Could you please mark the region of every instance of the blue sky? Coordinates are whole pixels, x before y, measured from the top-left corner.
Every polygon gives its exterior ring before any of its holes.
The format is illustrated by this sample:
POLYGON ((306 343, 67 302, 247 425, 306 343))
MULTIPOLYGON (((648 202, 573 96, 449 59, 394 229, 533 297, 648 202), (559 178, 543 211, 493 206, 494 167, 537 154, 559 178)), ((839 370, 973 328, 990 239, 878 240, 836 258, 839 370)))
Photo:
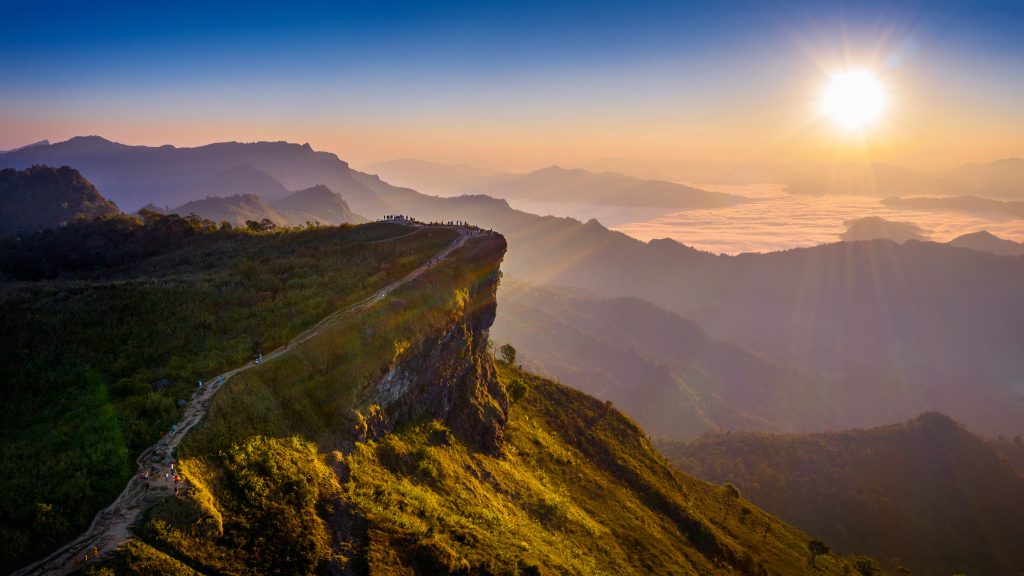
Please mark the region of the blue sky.
MULTIPOLYGON (((944 93, 946 100, 932 103, 943 119, 976 108, 982 128, 1022 127, 1018 98, 1024 86, 1024 2, 239 2, 235 3, 55 2, 2 2, 5 24, 1 35, 0 150, 41 138, 60 139, 87 131, 137 143, 197 144, 209 140, 275 138, 306 141, 366 161, 407 154, 499 164, 501 159, 531 163, 548 154, 555 161, 602 154, 653 153, 726 159, 780 145, 779 157, 801 155, 804 146, 776 142, 804 119, 799 111, 825 67, 843 65, 843 60, 887 67, 925 103, 944 93), (722 144, 716 129, 741 140, 733 148, 722 144), (484 136, 496 142, 491 158, 479 148, 484 136), (715 142, 702 151, 699 142, 715 142)), ((974 128, 966 139, 971 143, 1008 140, 974 128)), ((905 146, 893 154, 914 157, 905 146)))

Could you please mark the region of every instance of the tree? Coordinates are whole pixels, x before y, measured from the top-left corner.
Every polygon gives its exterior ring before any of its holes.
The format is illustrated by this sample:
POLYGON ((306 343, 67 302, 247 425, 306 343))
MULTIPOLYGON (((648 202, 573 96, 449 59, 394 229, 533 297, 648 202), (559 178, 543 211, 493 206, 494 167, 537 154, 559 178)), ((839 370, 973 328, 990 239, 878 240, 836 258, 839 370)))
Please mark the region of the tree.
POLYGON ((506 364, 510 366, 514 366, 515 364, 517 353, 516 349, 510 344, 504 344, 499 349, 502 359, 506 364))
POLYGON ((854 559, 854 566, 861 575, 866 576, 872 576, 880 571, 880 567, 877 561, 867 556, 859 556, 854 559))
POLYGON ((740 493, 737 487, 730 483, 723 484, 723 489, 727 498, 726 503, 726 510, 723 522, 727 521, 728 517, 734 502, 738 501, 740 497, 740 493))
POLYGON ((810 554, 808 562, 809 566, 816 566, 816 558, 821 555, 827 555, 831 549, 822 541, 817 539, 814 539, 809 542, 808 547, 810 554))
POLYGON ((527 392, 527 386, 520 378, 515 378, 510 381, 506 387, 506 391, 509 398, 513 403, 517 402, 526 396, 527 392))

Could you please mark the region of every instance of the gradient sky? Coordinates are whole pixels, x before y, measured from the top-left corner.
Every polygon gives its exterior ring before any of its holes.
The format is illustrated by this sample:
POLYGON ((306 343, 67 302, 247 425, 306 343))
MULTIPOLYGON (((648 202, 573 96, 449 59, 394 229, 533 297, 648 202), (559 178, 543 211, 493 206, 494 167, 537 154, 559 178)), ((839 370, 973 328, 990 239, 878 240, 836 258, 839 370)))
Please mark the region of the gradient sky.
POLYGON ((928 170, 1024 153, 1024 2, 561 2, 325 2, 151 3, 19 1, 0 0, 4 16, 0 38, 0 149, 94 133, 123 143, 193 145, 226 140, 289 140, 332 151, 357 166, 401 156, 522 170, 552 163, 585 164, 601 158, 666 158, 725 163, 819 160, 864 157, 928 170), (886 115, 862 139, 843 135, 817 115, 816 101, 829 73, 850 66, 875 69, 891 93, 886 115))

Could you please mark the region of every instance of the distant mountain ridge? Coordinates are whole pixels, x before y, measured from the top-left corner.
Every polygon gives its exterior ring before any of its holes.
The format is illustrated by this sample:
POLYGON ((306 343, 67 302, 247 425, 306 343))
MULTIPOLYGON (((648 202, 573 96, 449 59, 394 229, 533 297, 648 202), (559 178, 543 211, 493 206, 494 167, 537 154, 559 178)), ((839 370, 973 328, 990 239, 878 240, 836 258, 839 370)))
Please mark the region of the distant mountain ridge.
POLYGON ((23 233, 29 233, 58 226, 78 218, 89 218, 111 216, 121 213, 116 204, 108 200, 85 178, 75 169, 67 167, 32 166, 24 170, 8 169, 0 170, 0 236, 23 233))
POLYGON ((266 172, 290 191, 323 184, 344 197, 356 212, 374 216, 381 215, 390 208, 354 177, 354 172, 334 154, 314 151, 308 144, 301 145, 284 142, 218 143, 192 148, 133 146, 116 143, 97 136, 84 136, 53 144, 37 146, 0 154, 0 167, 25 167, 35 164, 66 165, 74 167, 119 205, 132 211, 149 202, 162 206, 176 206, 208 196, 211 181, 237 192, 244 182, 252 181, 255 171, 266 172), (230 182, 241 176, 243 183, 230 182), (239 170, 244 164, 252 167, 239 170))
POLYGON ((895 208, 906 209, 944 211, 948 210, 972 213, 982 213, 1006 215, 1015 218, 1024 218, 1024 201, 1003 201, 975 196, 955 196, 953 197, 908 197, 902 198, 892 197, 883 199, 882 203, 887 206, 895 208))
POLYGON ((439 163, 415 159, 397 159, 369 165, 365 168, 365 172, 375 174, 387 181, 399 186, 413 188, 423 193, 444 196, 460 195, 483 189, 502 181, 518 177, 520 175, 486 168, 481 168, 462 164, 456 165, 439 163))
POLYGON ((501 312, 490 334, 497 343, 510 342, 517 348, 519 361, 532 370, 557 378, 563 383, 613 403, 656 436, 688 440, 704 433, 732 430, 783 431, 823 430, 844 422, 844 413, 858 414, 864 411, 861 389, 827 374, 801 370, 765 359, 734 344, 715 340, 695 323, 645 301, 633 298, 603 299, 588 292, 507 282, 501 289, 501 312))
POLYGON ((781 518, 816 535, 841 550, 860 550, 886 561, 892 569, 901 564, 922 575, 974 574, 1015 575, 1024 569, 1024 522, 1024 480, 989 445, 943 414, 927 413, 904 423, 874 429, 820 434, 782 435, 734 433, 711 436, 689 443, 659 442, 659 447, 679 469, 713 481, 734 483, 745 496, 781 518))
POLYGON ((584 202, 625 207, 659 207, 683 210, 729 206, 750 200, 740 196, 703 190, 671 182, 654 180, 644 180, 613 172, 595 173, 580 169, 567 169, 560 166, 549 166, 518 177, 505 180, 473 191, 495 197, 508 199, 521 198, 536 200, 556 200, 562 202, 584 202))

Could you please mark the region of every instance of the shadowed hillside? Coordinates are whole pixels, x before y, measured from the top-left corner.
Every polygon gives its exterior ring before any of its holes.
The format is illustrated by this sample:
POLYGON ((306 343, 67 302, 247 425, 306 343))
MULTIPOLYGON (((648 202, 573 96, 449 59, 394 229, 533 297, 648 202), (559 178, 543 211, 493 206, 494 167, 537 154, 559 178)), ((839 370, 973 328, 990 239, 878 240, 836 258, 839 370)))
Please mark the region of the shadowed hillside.
POLYGON ((664 442, 659 446, 679 468, 712 481, 733 482, 745 496, 769 511, 841 549, 866 551, 894 566, 903 565, 922 575, 1015 575, 1024 570, 1024 523, 1024 480, 985 442, 942 414, 928 413, 903 424, 862 431, 806 435, 727 434, 707 437, 690 444, 664 442))
POLYGON ((631 298, 604 299, 582 291, 509 283, 502 291, 502 309, 491 335, 498 342, 511 342, 519 353, 518 360, 531 369, 558 378, 561 383, 612 402, 655 435, 681 439, 692 438, 702 433, 730 430, 796 431, 829 428, 845 421, 847 411, 855 413, 871 408, 856 396, 857 386, 843 392, 844 382, 827 374, 800 370, 768 361, 738 346, 713 339, 695 323, 642 300, 631 298))
POLYGON ((120 213, 116 205, 103 197, 97 189, 76 170, 67 167, 55 168, 44 166, 33 166, 24 170, 6 169, 0 171, 0 236, 29 233, 66 224, 77 219, 87 219, 112 216, 120 213))

